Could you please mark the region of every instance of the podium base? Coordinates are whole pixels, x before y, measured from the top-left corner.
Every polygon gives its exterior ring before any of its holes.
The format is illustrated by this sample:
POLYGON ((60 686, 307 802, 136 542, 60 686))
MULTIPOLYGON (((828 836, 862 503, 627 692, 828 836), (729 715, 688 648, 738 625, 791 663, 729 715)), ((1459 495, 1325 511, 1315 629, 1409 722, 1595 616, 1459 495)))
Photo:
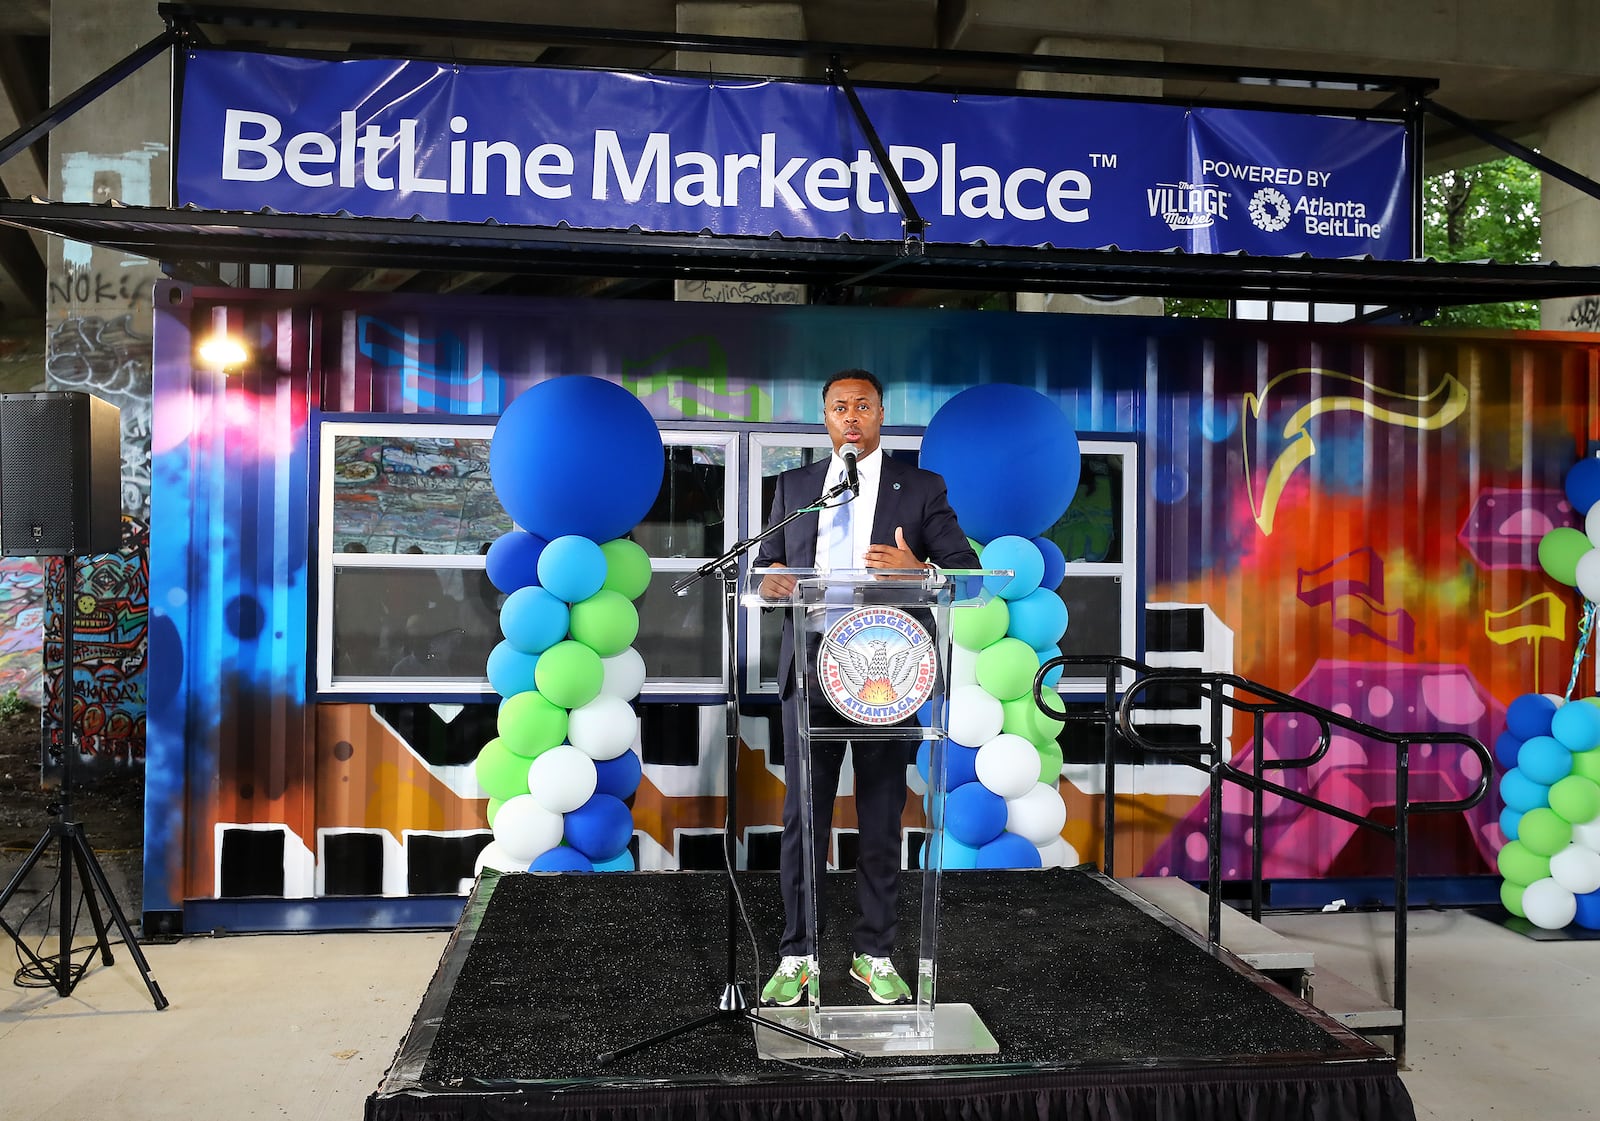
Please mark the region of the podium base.
MULTIPOLYGON (((970 1004, 938 1004, 933 1011, 932 1033, 924 1031, 914 1005, 877 1007, 839 1007, 823 1009, 818 1015, 820 1032, 813 1027, 809 1008, 760 1008, 757 1018, 818 1035, 866 1056, 901 1054, 934 1055, 993 1054, 1000 1050, 997 1042, 970 1004)), ((753 1029, 759 1059, 804 1059, 838 1057, 824 1047, 762 1028, 759 1024, 753 1029)))

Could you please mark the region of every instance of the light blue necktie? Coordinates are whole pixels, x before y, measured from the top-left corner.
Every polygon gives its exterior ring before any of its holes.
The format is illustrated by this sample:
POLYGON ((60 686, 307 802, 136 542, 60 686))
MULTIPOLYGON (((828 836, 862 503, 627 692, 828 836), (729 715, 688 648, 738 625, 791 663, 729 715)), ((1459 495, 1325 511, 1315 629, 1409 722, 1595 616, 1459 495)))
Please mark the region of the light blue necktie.
POLYGON ((828 542, 827 562, 830 570, 849 569, 857 567, 853 551, 852 502, 847 502, 833 510, 832 526, 828 542))

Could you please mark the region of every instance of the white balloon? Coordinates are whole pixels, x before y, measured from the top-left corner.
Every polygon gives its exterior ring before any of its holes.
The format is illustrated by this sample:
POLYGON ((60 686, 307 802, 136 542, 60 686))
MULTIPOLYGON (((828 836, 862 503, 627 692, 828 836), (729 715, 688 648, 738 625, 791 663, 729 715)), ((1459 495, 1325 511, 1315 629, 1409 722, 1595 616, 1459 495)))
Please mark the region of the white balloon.
POLYGON ((519 795, 505 801, 497 813, 493 829, 495 840, 505 858, 524 870, 535 856, 560 842, 564 823, 560 814, 549 811, 530 795, 519 795))
POLYGON ((576 747, 564 744, 541 753, 530 765, 528 776, 530 796, 551 814, 560 815, 576 809, 592 797, 597 785, 597 773, 594 760, 576 747))
POLYGON ((1041 849, 1058 839, 1066 821, 1066 807, 1056 786, 1037 782, 1020 797, 1007 801, 1007 830, 1020 835, 1041 849))
POLYGON ((1039 784, 1042 762, 1039 753, 1027 739, 1011 733, 1002 733, 995 736, 978 749, 975 765, 978 780, 984 787, 1008 800, 1020 797, 1039 784))
POLYGON ((518 861, 512 858, 497 841, 491 841, 480 853, 475 862, 474 869, 474 879, 486 869, 504 872, 516 872, 525 871, 529 861, 518 861))
POLYGON ((1600 503, 1596 503, 1585 515, 1585 532, 1589 538, 1596 546, 1600 546, 1600 503))
POLYGON ((1600 852, 1600 815, 1588 822, 1573 824, 1572 829, 1572 842, 1594 851, 1600 852))
POLYGON ((977 652, 952 644, 950 654, 949 688, 952 693, 956 687, 976 685, 977 681, 976 666, 977 652))
POLYGON ((646 667, 642 657, 634 647, 629 647, 614 656, 602 659, 603 675, 601 695, 619 698, 625 701, 631 700, 640 693, 646 678, 646 667))
POLYGON ((1045 868, 1056 867, 1074 867, 1082 863, 1081 859, 1075 848, 1064 839, 1058 836, 1054 841, 1039 847, 1041 858, 1041 866, 1045 868))
POLYGON ((1600 601, 1600 549, 1592 548, 1578 559, 1575 569, 1575 585, 1582 594, 1592 602, 1600 601))
POLYGON ((949 692, 949 717, 947 723, 947 733, 953 741, 964 746, 978 748, 1001 733, 1004 721, 1004 711, 1001 701, 975 684, 957 686, 949 692))
POLYGON ((592 759, 598 761, 616 758, 628 750, 638 733, 638 719, 628 700, 603 694, 587 704, 570 711, 568 725, 568 743, 592 759))
POLYGON ((1575 894, 1584 894, 1600 890, 1600 854, 1581 844, 1573 843, 1550 858, 1551 877, 1562 887, 1575 894))
POLYGON ((1536 881, 1525 889, 1522 900, 1523 909, 1529 920, 1543 929, 1557 930, 1565 927, 1572 922, 1576 914, 1576 900, 1574 894, 1551 878, 1544 878, 1536 881))

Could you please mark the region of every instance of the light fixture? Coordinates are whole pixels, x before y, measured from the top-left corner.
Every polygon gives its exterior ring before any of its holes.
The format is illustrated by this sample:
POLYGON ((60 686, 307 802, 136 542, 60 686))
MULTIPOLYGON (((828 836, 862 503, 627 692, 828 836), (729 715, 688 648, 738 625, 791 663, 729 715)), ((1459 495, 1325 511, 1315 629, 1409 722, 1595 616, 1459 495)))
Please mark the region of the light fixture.
POLYGON ((204 339, 196 350, 201 365, 225 373, 236 372, 243 367, 250 357, 244 345, 235 338, 224 333, 219 333, 204 339))

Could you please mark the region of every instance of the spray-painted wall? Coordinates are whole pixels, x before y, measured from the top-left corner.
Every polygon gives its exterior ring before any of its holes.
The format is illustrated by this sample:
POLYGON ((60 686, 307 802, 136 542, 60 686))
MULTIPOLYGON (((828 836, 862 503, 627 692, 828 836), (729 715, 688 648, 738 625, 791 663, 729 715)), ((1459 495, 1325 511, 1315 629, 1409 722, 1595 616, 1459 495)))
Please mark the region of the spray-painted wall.
MULTIPOLYGON (((1143 567, 1151 646, 1178 663, 1225 669, 1392 729, 1447 729, 1493 740, 1506 702, 1527 690, 1565 691, 1578 622, 1570 594, 1539 571, 1535 547, 1546 528, 1571 521, 1560 479, 1600 426, 1600 346, 1579 335, 1448 335, 1410 330, 967 312, 748 307, 615 301, 526 302, 402 297, 245 298, 172 289, 158 292, 155 360, 146 910, 237 892, 222 880, 254 859, 273 865, 251 889, 310 895, 342 882, 333 841, 363 835, 409 872, 382 876, 384 892, 440 890, 482 842, 483 804, 460 779, 494 708, 319 702, 310 689, 316 428, 323 417, 447 414, 491 418, 533 381, 576 372, 617 379, 663 420, 716 417, 746 424, 817 421, 819 380, 834 369, 864 365, 885 381, 888 423, 919 425, 960 388, 982 380, 1026 383, 1054 398, 1082 431, 1133 433, 1144 444, 1143 567), (198 333, 226 326, 256 357, 233 377, 197 368, 191 350, 198 333)), ((662 852, 691 867, 722 818, 716 707, 644 705, 645 779, 633 809, 639 830, 662 852)), ((1206 855, 1199 786, 1151 764, 1123 779, 1117 871, 1203 875, 1206 855)), ((1268 800, 1269 877, 1387 874, 1392 856, 1344 826, 1268 800)), ((1393 804, 1393 757, 1372 743, 1340 739, 1326 764, 1296 780, 1321 797, 1381 818, 1393 804)), ((759 867, 782 800, 768 711, 747 711, 741 762, 741 853, 759 867)), ((1498 843, 1497 803, 1416 829, 1412 872, 1487 875, 1498 843)), ((1066 768, 1067 840, 1088 860, 1099 855, 1101 808, 1091 767, 1066 768)), ((1454 753, 1413 757, 1412 797, 1452 797, 1476 780, 1454 753)), ((1260 745, 1241 721, 1230 733, 1235 760, 1297 750, 1307 729, 1270 723, 1260 745)), ((1246 807, 1229 800, 1224 873, 1244 874, 1246 807)), ((1067 759, 1094 759, 1098 743, 1066 743, 1067 759)))

